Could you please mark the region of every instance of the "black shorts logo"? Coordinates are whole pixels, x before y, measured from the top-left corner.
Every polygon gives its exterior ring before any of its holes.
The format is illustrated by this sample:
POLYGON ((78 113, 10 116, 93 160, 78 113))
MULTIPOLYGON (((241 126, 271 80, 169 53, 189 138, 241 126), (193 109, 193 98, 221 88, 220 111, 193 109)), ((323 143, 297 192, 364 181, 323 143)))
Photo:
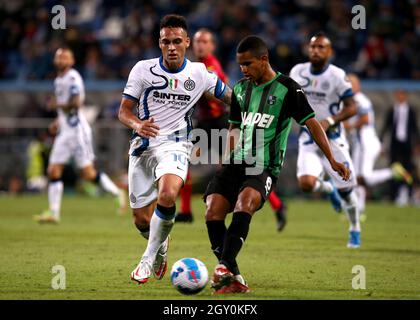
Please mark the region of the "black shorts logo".
POLYGON ((184 87, 187 91, 191 91, 195 89, 195 83, 192 79, 188 78, 184 83, 184 87))

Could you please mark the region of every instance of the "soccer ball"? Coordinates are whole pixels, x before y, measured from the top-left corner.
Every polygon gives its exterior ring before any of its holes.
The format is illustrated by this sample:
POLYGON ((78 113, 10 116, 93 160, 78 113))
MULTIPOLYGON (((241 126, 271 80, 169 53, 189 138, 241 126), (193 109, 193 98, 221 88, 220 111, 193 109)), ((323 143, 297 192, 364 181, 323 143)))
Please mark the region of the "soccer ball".
POLYGON ((184 258, 175 262, 172 268, 171 273, 171 282, 174 287, 181 293, 187 295, 197 294, 204 289, 208 281, 208 271, 204 263, 197 259, 193 258, 184 258))

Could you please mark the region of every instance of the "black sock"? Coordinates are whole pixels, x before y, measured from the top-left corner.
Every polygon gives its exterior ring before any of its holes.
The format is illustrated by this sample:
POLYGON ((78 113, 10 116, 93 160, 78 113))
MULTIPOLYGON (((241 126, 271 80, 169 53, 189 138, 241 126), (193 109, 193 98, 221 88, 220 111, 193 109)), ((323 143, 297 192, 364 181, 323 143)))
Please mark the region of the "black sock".
POLYGON ((224 264, 233 274, 239 274, 238 266, 236 262, 236 258, 248 234, 249 229, 249 225, 252 217, 249 213, 245 212, 234 212, 231 224, 227 230, 224 243, 222 255, 220 261, 220 263, 224 264))
POLYGON ((101 172, 98 171, 96 176, 93 181, 94 183, 99 184, 101 172))
POLYGON ((226 228, 224 220, 213 220, 211 221, 206 221, 206 223, 208 234, 211 244, 211 248, 213 252, 216 255, 218 262, 221 258, 226 231, 226 228))
POLYGON ((156 207, 155 213, 162 219, 166 220, 170 220, 174 218, 175 216, 176 208, 175 206, 169 207, 165 207, 159 204, 157 204, 157 209, 156 207))

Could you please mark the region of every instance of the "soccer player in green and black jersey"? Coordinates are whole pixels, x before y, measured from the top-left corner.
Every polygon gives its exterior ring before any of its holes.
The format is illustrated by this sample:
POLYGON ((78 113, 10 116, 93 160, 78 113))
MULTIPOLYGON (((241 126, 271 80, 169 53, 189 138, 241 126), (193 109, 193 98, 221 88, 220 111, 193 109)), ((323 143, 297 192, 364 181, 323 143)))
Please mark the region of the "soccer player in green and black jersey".
POLYGON ((314 139, 329 161, 333 170, 339 173, 344 180, 348 180, 350 173, 344 164, 337 162, 333 157, 330 146, 324 131, 319 123, 314 117, 314 113, 299 85, 290 78, 273 70, 269 63, 267 47, 263 40, 255 36, 248 36, 240 42, 237 49, 237 61, 245 77, 235 85, 233 94, 229 119, 230 124, 228 141, 229 163, 223 165, 210 182, 204 196, 206 204, 206 223, 212 249, 219 262, 215 269, 212 280, 212 286, 216 293, 226 293, 249 292, 249 288, 240 274, 236 258, 247 236, 251 219, 254 213, 260 209, 275 184, 282 166, 293 117, 300 125, 306 125, 314 139), (233 219, 228 229, 225 225, 225 217, 233 210, 233 219), (232 138, 237 141, 236 145, 231 143, 232 138))

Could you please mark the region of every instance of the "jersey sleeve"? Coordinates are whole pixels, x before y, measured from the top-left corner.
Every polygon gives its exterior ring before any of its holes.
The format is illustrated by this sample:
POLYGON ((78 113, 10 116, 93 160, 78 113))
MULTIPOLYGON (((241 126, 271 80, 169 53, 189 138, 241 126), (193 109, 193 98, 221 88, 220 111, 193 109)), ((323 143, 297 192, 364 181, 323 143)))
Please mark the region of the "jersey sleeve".
POLYGON ((290 70, 289 77, 291 78, 295 81, 297 81, 297 66, 295 66, 290 70))
POLYGON ((81 95, 83 88, 83 81, 81 77, 77 74, 75 74, 70 77, 70 83, 69 90, 70 92, 69 97, 71 98, 81 95))
POLYGON ((291 80, 285 100, 285 107, 286 105, 288 115, 294 119, 299 125, 303 125, 309 119, 315 117, 315 113, 309 103, 303 90, 295 81, 291 80))
POLYGON ((240 124, 241 122, 241 111, 239 103, 234 92, 232 92, 231 104, 230 108, 230 112, 228 122, 232 124, 240 124))
POLYGON ((204 75, 203 86, 204 84, 204 91, 206 91, 213 95, 214 97, 219 98, 223 97, 226 91, 226 84, 222 82, 218 76, 214 73, 207 70, 203 63, 203 69, 205 70, 204 75))
POLYGON ((368 99, 357 99, 356 101, 358 109, 358 114, 362 115, 367 114, 373 109, 373 107, 371 103, 368 99))
POLYGON ((340 70, 337 75, 336 84, 336 93, 340 98, 340 100, 344 99, 344 98, 353 96, 353 93, 351 84, 347 76, 343 70, 340 70))
POLYGON ((139 101, 143 88, 142 73, 141 64, 139 61, 132 69, 130 72, 126 85, 123 92, 123 97, 136 102, 140 102, 139 101))

